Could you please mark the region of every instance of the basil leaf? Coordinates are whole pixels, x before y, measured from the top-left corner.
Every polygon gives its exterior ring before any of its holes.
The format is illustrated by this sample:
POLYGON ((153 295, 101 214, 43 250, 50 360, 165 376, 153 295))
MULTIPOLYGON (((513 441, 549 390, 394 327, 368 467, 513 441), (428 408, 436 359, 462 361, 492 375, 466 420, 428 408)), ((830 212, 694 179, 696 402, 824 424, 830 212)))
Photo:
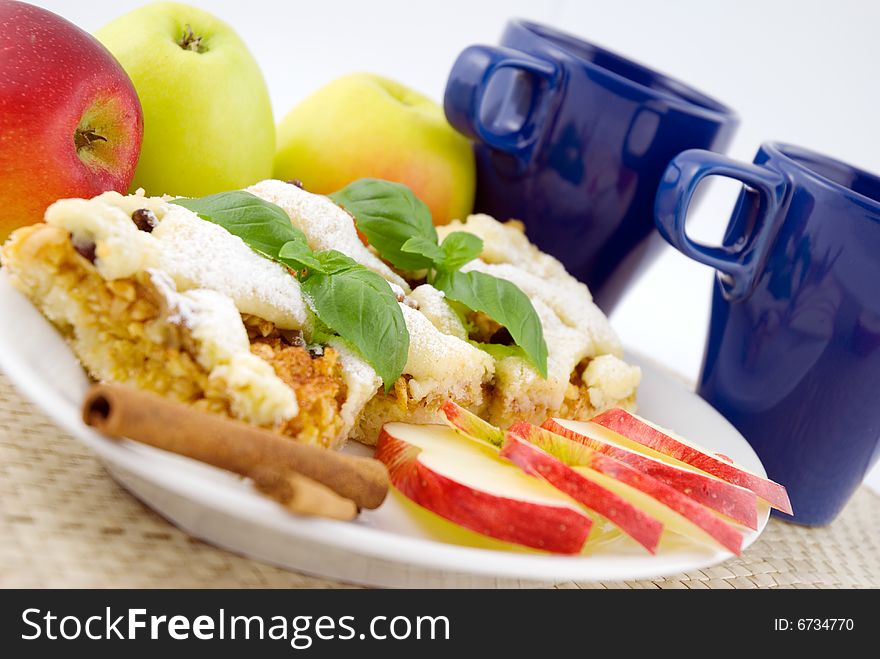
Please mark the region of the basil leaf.
POLYGON ((297 270, 305 270, 300 283, 319 321, 350 343, 377 372, 388 390, 401 374, 408 356, 409 336, 396 296, 386 281, 347 256, 335 250, 316 253, 311 250, 302 231, 293 225, 283 209, 244 191, 235 191, 216 194, 198 199, 177 199, 172 202, 195 212, 203 219, 219 225, 242 240, 257 253, 297 270))
POLYGON ((322 271, 328 274, 336 274, 350 270, 364 267, 355 260, 336 250, 329 250, 324 252, 320 252, 316 255, 321 265, 322 271))
POLYGON ((436 264, 442 262, 444 258, 444 252, 436 242, 419 236, 408 239, 402 246, 401 251, 411 254, 415 254, 423 256, 431 262, 431 267, 436 267, 436 264))
POLYGON ((481 238, 469 232, 458 231, 448 234, 441 245, 442 257, 437 264, 437 269, 457 270, 467 263, 479 257, 483 249, 483 242, 481 238))
POLYGON ((302 289, 310 299, 313 309, 320 320, 353 346, 374 369, 383 381, 387 393, 401 374, 408 358, 409 336, 397 298, 386 281, 376 274, 338 252, 331 251, 317 254, 328 273, 313 272, 302 283, 302 289))
POLYGON ((403 245, 411 238, 418 237, 437 243, 438 239, 428 207, 414 195, 407 186, 383 180, 366 178, 354 182, 329 196, 336 203, 354 216, 357 228, 366 236, 370 244, 390 263, 403 270, 412 271, 430 268, 433 262, 419 253, 409 253, 402 250, 403 245))
POLYGON ((547 347, 544 338, 541 322, 528 297, 514 283, 475 271, 462 272, 440 270, 433 284, 436 288, 444 292, 448 299, 462 303, 473 310, 483 312, 507 329, 518 346, 524 350, 528 358, 543 377, 547 378, 547 347))
POLYGON ((512 345, 514 346, 476 342, 471 343, 497 360, 503 359, 509 357, 528 358, 524 350, 520 346, 512 345))
POLYGON ((289 217, 283 209, 252 194, 244 191, 230 191, 199 198, 178 198, 171 202, 193 211, 203 219, 219 225, 240 238, 254 250, 277 261, 281 247, 290 242, 299 243, 308 247, 304 233, 292 224, 289 217))
POLYGON ((307 244, 295 241, 289 241, 281 247, 275 260, 280 262, 295 270, 307 270, 312 271, 325 272, 321 262, 312 251, 307 244))

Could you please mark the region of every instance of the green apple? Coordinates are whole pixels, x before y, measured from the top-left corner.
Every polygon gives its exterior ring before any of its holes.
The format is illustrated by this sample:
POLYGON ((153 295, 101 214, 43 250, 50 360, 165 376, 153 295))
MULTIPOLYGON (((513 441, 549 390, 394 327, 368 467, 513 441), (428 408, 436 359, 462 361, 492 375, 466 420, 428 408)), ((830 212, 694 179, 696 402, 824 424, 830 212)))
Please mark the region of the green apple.
POLYGON ((139 8, 113 21, 98 31, 95 36, 115 55, 133 82, 143 107, 144 121, 143 146, 131 188, 143 187, 149 195, 201 196, 225 190, 241 188, 271 176, 274 152, 275 128, 268 92, 260 70, 245 45, 230 26, 206 12, 178 3, 154 3, 139 8))
POLYGON ((358 73, 339 78, 323 87, 295 107, 279 124, 274 176, 280 179, 299 179, 309 191, 322 194, 333 192, 360 178, 374 177, 406 184, 430 209, 435 223, 443 224, 455 219, 463 219, 472 211, 475 191, 475 161, 470 143, 449 125, 440 106, 432 100, 396 82, 372 74, 358 73))

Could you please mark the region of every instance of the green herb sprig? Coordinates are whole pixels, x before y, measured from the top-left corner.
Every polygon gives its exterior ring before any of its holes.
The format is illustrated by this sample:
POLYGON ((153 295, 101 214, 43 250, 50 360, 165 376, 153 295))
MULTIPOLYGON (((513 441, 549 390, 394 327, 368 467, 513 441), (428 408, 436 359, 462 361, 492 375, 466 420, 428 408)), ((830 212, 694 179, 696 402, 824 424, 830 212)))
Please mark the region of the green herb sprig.
POLYGON ((264 256, 289 267, 297 278, 313 311, 319 320, 353 346, 376 371, 388 391, 402 373, 408 356, 409 336, 397 298, 385 280, 347 256, 335 250, 315 252, 309 247, 302 231, 293 225, 283 209, 244 191, 232 191, 193 199, 179 198, 172 202, 194 212, 204 220, 217 224, 240 238, 253 250, 264 256))
POLYGON ((427 271, 427 280, 450 300, 461 303, 472 310, 482 312, 507 329, 515 342, 543 377, 547 376, 547 348, 540 319, 528 297, 514 283, 477 271, 461 271, 461 267, 481 255, 483 243, 479 236, 466 232, 452 232, 440 243, 428 208, 404 185, 376 179, 361 179, 330 195, 331 199, 355 217, 357 227, 380 254, 394 266, 407 271, 427 271))

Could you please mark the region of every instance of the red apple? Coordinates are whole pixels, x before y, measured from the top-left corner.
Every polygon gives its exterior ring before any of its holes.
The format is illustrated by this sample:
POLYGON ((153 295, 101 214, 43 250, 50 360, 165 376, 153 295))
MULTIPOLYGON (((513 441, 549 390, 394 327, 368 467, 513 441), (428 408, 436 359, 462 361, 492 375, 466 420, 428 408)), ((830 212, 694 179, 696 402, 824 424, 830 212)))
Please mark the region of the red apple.
POLYGON ((89 198, 107 190, 126 192, 132 180, 142 141, 143 125, 141 107, 134 88, 121 66, 97 40, 68 21, 44 9, 20 2, 0 0, 0 173, 0 242, 16 227, 40 221, 47 206, 60 198, 75 197, 89 198))
POLYGON ((751 529, 757 529, 757 497, 752 491, 695 470, 686 465, 679 466, 653 458, 614 442, 612 432, 601 426, 587 422, 577 422, 577 431, 567 426, 570 422, 550 418, 542 424, 543 428, 609 456, 659 480, 706 506, 751 529))
POLYGON ((588 501, 594 498, 593 492, 597 486, 614 493, 644 513, 660 521, 665 528, 695 540, 717 544, 736 554, 740 553, 743 534, 697 501, 657 479, 609 456, 598 452, 589 447, 528 423, 521 422, 513 425, 507 432, 507 440, 500 454, 535 475, 540 475, 576 500, 593 507, 588 501))
POLYGON ((793 513, 788 495, 784 486, 722 459, 690 443, 668 430, 660 428, 641 418, 622 409, 611 409, 592 419, 593 422, 611 430, 636 443, 664 455, 692 466, 726 481, 749 489, 777 509, 790 515, 793 513))
POLYGON ((498 458, 497 450, 466 439, 444 426, 389 423, 382 427, 375 456, 388 467, 391 482, 403 495, 424 508, 450 521, 493 538, 551 552, 571 554, 581 550, 592 526, 592 519, 569 498, 542 480, 528 476, 517 467, 498 458))

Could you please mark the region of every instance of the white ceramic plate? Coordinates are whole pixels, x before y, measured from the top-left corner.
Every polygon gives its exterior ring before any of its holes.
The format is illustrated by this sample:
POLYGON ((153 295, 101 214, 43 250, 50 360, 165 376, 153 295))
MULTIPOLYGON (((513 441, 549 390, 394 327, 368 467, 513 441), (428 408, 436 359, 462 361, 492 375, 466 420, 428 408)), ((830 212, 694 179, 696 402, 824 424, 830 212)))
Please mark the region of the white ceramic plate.
MULTIPOLYGON (((255 492, 247 482, 218 469, 136 443, 112 441, 96 433, 80 421, 80 405, 89 383, 70 349, 55 330, 10 283, 4 271, 0 272, 0 367, 18 388, 61 426, 99 455, 113 476, 132 493, 189 534, 235 552, 298 571, 351 583, 395 587, 473 587, 523 586, 570 581, 604 581, 648 578, 706 567, 729 558, 730 553, 667 535, 655 556, 621 536, 593 548, 583 556, 556 556, 534 552, 502 550, 472 535, 451 533, 445 522, 426 523, 423 516, 413 514, 409 504, 393 493, 378 510, 363 512, 355 523, 296 517, 255 492)), ((629 357, 644 370, 639 396, 640 413, 730 457, 757 473, 764 474, 762 464, 741 435, 722 417, 683 384, 646 359, 629 357)), ((763 531, 769 512, 762 507, 759 528, 763 531)), ((755 541, 760 531, 746 534, 745 546, 755 541)), ((367 452, 364 447, 352 446, 351 452, 367 452)))

